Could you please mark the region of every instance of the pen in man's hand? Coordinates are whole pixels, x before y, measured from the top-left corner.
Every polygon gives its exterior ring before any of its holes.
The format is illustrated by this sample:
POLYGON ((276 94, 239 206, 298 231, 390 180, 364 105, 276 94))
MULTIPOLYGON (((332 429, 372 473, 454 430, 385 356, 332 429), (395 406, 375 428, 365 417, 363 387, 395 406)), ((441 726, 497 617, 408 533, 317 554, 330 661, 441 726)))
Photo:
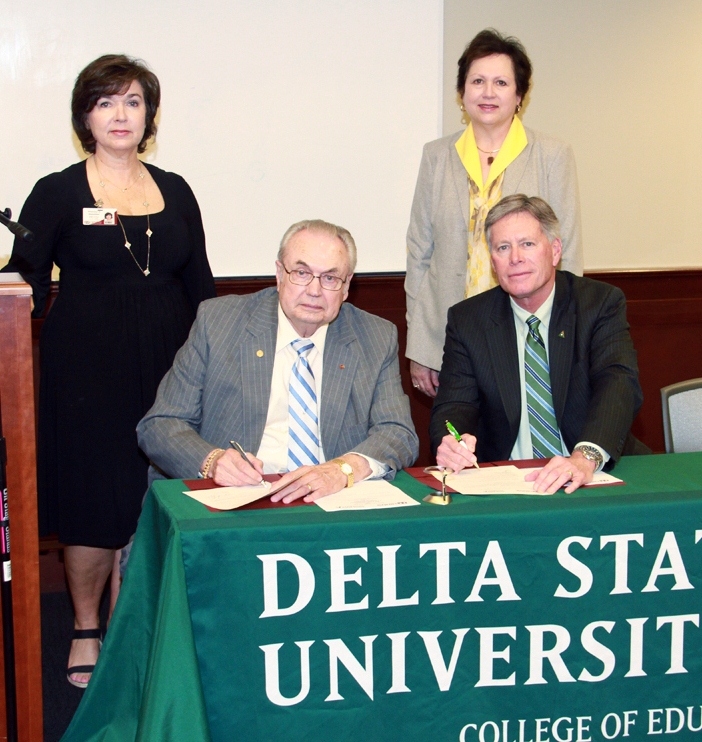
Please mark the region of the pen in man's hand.
MULTIPOLYGON (((449 420, 445 420, 446 429, 456 440, 460 444, 466 447, 466 445, 455 427, 449 420)), ((475 468, 480 469, 476 459, 474 463, 475 468)))
MULTIPOLYGON (((244 460, 255 470, 255 468, 245 452, 242 446, 236 441, 230 440, 229 442, 231 447, 238 451, 244 460)), ((263 479, 260 480, 263 482, 263 479)))

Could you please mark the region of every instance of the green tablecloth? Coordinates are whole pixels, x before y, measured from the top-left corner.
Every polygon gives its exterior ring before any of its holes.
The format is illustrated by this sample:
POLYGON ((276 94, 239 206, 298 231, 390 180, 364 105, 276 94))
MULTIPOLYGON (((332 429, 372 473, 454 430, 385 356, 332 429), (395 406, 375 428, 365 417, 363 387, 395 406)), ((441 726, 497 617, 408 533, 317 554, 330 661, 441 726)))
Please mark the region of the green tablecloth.
MULTIPOLYGON (((456 497, 451 507, 426 506, 383 511, 326 513, 315 506, 216 514, 184 495, 181 481, 156 482, 147 498, 121 594, 94 677, 64 740, 188 740, 471 740, 511 742, 655 738, 680 728, 675 739, 690 739, 702 725, 702 635, 698 589, 702 584, 702 493, 702 453, 625 458, 614 471, 627 485, 545 497, 456 497)), ((428 490, 403 472, 395 482, 419 500, 428 490)))

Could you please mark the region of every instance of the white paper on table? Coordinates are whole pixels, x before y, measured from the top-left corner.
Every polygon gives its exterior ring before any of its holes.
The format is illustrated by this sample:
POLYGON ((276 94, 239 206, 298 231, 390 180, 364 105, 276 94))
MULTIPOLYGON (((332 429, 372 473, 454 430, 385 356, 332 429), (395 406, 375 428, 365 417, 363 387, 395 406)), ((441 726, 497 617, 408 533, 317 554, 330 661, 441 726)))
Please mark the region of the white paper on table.
POLYGON ((583 486, 587 487, 614 484, 625 484, 624 480, 619 479, 611 475, 604 472, 599 472, 594 474, 591 482, 583 486))
POLYGON ((367 480, 355 484, 350 488, 346 488, 336 493, 321 498, 315 501, 318 506, 328 512, 347 510, 360 510, 381 509, 419 505, 421 504, 385 480, 367 480))
POLYGON ((589 487, 606 485, 617 484, 625 484, 624 480, 619 479, 607 473, 603 472, 599 472, 594 474, 591 482, 583 486, 589 487))
MULTIPOLYGON (((599 472, 594 474, 591 482, 582 486, 586 486, 588 487, 615 484, 624 484, 624 481, 604 472, 599 472)), ((537 468, 528 468, 519 470, 525 474, 531 471, 538 470, 538 466, 537 468)))
MULTIPOLYGON (((547 494, 533 491, 533 482, 524 482, 524 477, 530 472, 538 470, 538 468, 518 468, 512 465, 505 466, 464 469, 457 474, 449 474, 446 479, 447 486, 462 494, 471 495, 499 495, 503 494, 540 496, 547 494)), ((623 481, 601 471, 593 476, 593 480, 588 486, 623 483, 623 481)), ((440 482, 442 477, 441 472, 431 472, 440 482)))
MULTIPOLYGON (((519 469, 511 464, 506 466, 475 468, 465 469, 456 474, 449 474, 446 478, 446 485, 459 493, 469 495, 499 495, 503 494, 542 495, 533 491, 533 483, 523 481, 527 470, 519 469)), ((431 474, 441 481, 443 473, 432 470, 431 474)))
POLYGON ((232 510, 265 497, 270 493, 271 486, 270 482, 265 481, 258 485, 223 487, 199 490, 183 491, 184 494, 210 507, 221 510, 232 510))

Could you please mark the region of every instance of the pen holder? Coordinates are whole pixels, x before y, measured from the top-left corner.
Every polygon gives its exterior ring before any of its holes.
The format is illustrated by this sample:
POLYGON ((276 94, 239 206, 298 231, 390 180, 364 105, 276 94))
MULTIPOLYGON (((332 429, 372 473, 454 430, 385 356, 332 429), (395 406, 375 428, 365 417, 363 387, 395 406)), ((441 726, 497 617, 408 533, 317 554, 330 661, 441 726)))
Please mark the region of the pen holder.
POLYGON ((451 494, 446 492, 446 478, 449 473, 453 473, 451 469, 439 465, 426 467, 423 471, 427 473, 438 471, 442 473, 441 484, 441 489, 439 492, 438 490, 424 497, 422 501, 436 505, 450 505, 452 501, 451 494))

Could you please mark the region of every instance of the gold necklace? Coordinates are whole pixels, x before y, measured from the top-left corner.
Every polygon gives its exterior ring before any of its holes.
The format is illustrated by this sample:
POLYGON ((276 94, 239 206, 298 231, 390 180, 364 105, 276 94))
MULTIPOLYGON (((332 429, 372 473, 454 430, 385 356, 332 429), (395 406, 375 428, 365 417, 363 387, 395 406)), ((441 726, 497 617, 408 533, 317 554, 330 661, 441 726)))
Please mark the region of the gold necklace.
POLYGON ((485 154, 490 155, 487 159, 487 164, 490 165, 493 163, 495 158, 491 156, 495 154, 502 148, 500 147, 494 150, 489 151, 481 149, 476 142, 476 146, 479 151, 485 154))
MULTIPOLYGON (((125 240, 124 245, 129 252, 136 265, 146 278, 150 273, 151 237, 153 233, 150 227, 150 215, 148 209, 149 203, 146 199, 146 193, 144 179, 144 173, 140 171, 136 179, 141 179, 142 182, 143 200, 142 204, 147 210, 146 216, 147 220, 147 229, 145 233, 147 237, 147 256, 146 267, 143 268, 135 256, 131 248, 131 244, 128 239, 126 233, 121 217, 118 215, 117 221, 121 228, 125 240)), ((94 162, 98 176, 100 185, 105 192, 105 196, 107 197, 105 182, 99 170, 97 163, 97 158, 94 162)), ((99 199, 94 204, 101 209, 104 205, 103 199, 99 199)), ((135 183, 131 183, 127 188, 121 189, 123 193, 135 183)), ((114 187, 118 187, 109 181, 114 187)))
POLYGON ((131 250, 131 243, 128 241, 125 229, 121 219, 117 218, 120 225, 125 239, 125 246, 129 252, 132 258, 145 277, 150 274, 151 237, 153 233, 150 227, 150 216, 148 210, 149 203, 144 199, 143 205, 147 208, 147 229, 145 233, 147 236, 147 259, 145 268, 142 267, 131 250))
POLYGON ((138 168, 137 174, 129 185, 123 188, 118 186, 108 179, 103 177, 100 172, 97 163, 97 156, 94 155, 94 159, 96 170, 98 174, 100 186, 106 191, 106 183, 108 183, 123 193, 130 189, 138 180, 144 180, 145 175, 141 168, 138 168))

